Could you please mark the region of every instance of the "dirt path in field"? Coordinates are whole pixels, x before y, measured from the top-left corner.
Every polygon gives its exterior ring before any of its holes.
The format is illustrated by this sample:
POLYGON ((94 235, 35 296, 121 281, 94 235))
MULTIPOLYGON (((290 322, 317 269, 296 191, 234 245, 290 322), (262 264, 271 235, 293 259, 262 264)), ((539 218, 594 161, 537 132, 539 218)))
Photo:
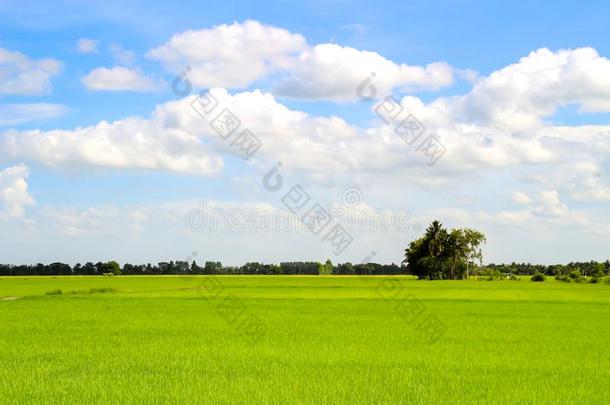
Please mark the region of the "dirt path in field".
POLYGON ((9 296, 7 297, 0 297, 0 301, 12 301, 20 299, 22 297, 13 296, 9 296))

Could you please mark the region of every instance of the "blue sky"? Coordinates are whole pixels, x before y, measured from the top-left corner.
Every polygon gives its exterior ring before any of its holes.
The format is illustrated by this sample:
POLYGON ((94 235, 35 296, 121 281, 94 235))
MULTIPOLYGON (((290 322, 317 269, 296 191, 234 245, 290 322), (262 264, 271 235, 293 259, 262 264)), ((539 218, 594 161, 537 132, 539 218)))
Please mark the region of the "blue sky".
POLYGON ((231 3, 110 1, 97 5, 70 1, 53 3, 0 1, 0 116, 0 262, 116 260, 143 262, 182 258, 197 250, 202 258, 238 264, 248 260, 326 260, 359 262, 373 249, 379 262, 400 262, 402 249, 434 217, 451 226, 472 226, 487 232, 486 260, 553 262, 606 258, 610 231, 608 204, 610 200, 610 83, 609 4, 602 2, 434 2, 235 2, 231 3), (283 207, 281 197, 260 186, 263 175, 278 161, 283 161, 282 172, 288 185, 301 184, 322 205, 336 209, 335 222, 346 212, 357 212, 362 221, 381 221, 408 213, 407 226, 388 231, 349 229, 354 242, 339 254, 306 230, 237 232, 187 229, 184 218, 204 201, 227 221, 227 211, 251 218, 258 209, 275 218, 283 207), (258 136, 264 146, 246 161, 189 107, 197 92, 206 90, 212 93, 258 136), (374 112, 385 96, 394 96, 406 113, 412 113, 446 147, 446 153, 432 166, 374 112), (172 93, 171 82, 185 66, 192 66, 193 93, 184 97, 172 93), (374 70, 378 98, 367 102, 356 98, 356 87, 374 70), (356 190, 358 205, 346 204, 345 190, 356 190))

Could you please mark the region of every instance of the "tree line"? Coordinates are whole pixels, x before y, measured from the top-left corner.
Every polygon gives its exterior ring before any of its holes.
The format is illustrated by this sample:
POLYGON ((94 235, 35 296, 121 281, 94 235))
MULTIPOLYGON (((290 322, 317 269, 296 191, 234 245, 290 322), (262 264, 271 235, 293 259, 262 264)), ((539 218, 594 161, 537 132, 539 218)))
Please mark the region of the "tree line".
POLYGON ((404 266, 393 264, 385 264, 371 263, 361 264, 343 263, 335 265, 329 260, 324 264, 317 262, 285 262, 278 264, 269 264, 250 262, 240 266, 224 266, 220 261, 207 261, 201 266, 197 262, 177 261, 162 262, 155 264, 134 264, 126 263, 121 267, 116 261, 95 263, 89 262, 83 265, 77 264, 73 266, 63 263, 59 263, 28 265, 14 265, 0 264, 0 276, 17 276, 40 275, 52 276, 65 275, 323 275, 327 274, 348 275, 399 275, 406 274, 404 266))
MULTIPOLYGON (((217 261, 207 261, 199 266, 196 261, 191 262, 181 261, 170 261, 153 264, 133 264, 127 263, 122 266, 115 262, 102 262, 71 265, 62 263, 27 265, 16 265, 0 264, 0 276, 20 276, 43 275, 49 276, 72 275, 190 275, 343 275, 412 275, 428 278, 424 275, 413 272, 409 267, 404 265, 371 263, 361 264, 343 263, 333 264, 329 261, 323 264, 318 262, 288 262, 277 265, 252 262, 239 266, 226 266, 217 261)), ((487 276, 491 274, 512 275, 533 275, 539 273, 549 276, 556 276, 578 272, 583 276, 590 277, 595 277, 601 274, 606 275, 610 274, 610 261, 600 262, 594 261, 547 265, 524 263, 473 265, 469 272, 471 276, 487 276)))
POLYGON ((483 265, 482 245, 486 243, 485 234, 471 228, 446 229, 440 221, 433 221, 420 238, 413 240, 405 250, 405 258, 401 264, 360 263, 355 265, 349 262, 334 265, 329 259, 324 263, 309 261, 284 262, 279 264, 269 264, 250 262, 240 266, 224 266, 220 261, 207 261, 202 265, 189 260, 162 262, 155 264, 134 264, 126 263, 122 267, 115 261, 71 265, 57 262, 49 264, 23 265, 0 264, 0 276, 17 276, 40 275, 55 276, 64 275, 268 275, 414 275, 421 279, 466 279, 473 275, 495 280, 513 275, 543 275, 575 280, 580 276, 598 278, 610 275, 610 261, 600 262, 595 261, 548 265, 521 263, 483 265))
POLYGON ((559 276, 569 274, 576 272, 583 276, 590 277, 602 277, 606 275, 610 275, 610 259, 603 262, 592 261, 584 262, 571 262, 567 264, 557 264, 547 265, 524 263, 496 264, 488 264, 477 271, 478 275, 485 275, 490 272, 498 272, 505 275, 515 274, 516 275, 526 275, 543 274, 547 276, 559 276))

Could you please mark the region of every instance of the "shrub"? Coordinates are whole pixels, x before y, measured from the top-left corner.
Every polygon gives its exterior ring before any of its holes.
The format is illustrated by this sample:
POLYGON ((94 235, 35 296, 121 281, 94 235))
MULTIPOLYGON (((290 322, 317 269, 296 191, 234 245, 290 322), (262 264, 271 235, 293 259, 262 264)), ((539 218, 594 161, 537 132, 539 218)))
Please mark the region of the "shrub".
POLYGON ((509 280, 516 281, 520 281, 521 279, 521 278, 514 274, 511 274, 509 278, 509 280))
POLYGON ((51 290, 46 292, 46 295, 61 295, 63 293, 61 289, 54 289, 56 290, 51 290))
POLYGON ((598 267, 593 271, 591 275, 592 277, 600 279, 604 277, 605 275, 605 274, 602 268, 598 267))
POLYGON ((560 274, 555 277, 556 280, 562 282, 568 282, 568 283, 572 281, 572 279, 568 276, 570 275, 563 273, 565 274, 560 274))
POLYGON ((593 277, 590 279, 590 283, 599 283, 601 280, 601 278, 597 277, 593 277))
POLYGON ((581 272, 579 269, 574 269, 568 273, 569 278, 573 281, 576 282, 580 282, 582 281, 582 277, 581 272))
POLYGON ((108 293, 116 291, 114 288, 105 287, 103 288, 91 288, 88 292, 89 294, 102 293, 108 293))
POLYGON ((531 281, 536 282, 544 282, 546 278, 545 275, 539 272, 537 272, 532 276, 531 281))
POLYGON ((485 268, 481 273, 483 277, 482 279, 485 280, 490 281, 497 280, 501 280, 503 277, 502 273, 497 269, 493 269, 485 268))

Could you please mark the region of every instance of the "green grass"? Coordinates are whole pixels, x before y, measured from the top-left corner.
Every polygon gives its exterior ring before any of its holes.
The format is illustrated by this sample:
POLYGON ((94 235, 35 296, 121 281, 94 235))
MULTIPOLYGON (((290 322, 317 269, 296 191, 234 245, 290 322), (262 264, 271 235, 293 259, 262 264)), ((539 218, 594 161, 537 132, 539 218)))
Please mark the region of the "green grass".
POLYGON ((610 285, 519 281, 417 281, 402 277, 189 277, 30 277, 0 278, 0 399, 1 403, 294 403, 549 403, 610 404, 610 345, 610 285), (397 304, 417 302, 424 306, 424 315, 435 315, 447 330, 435 343, 417 329, 417 322, 407 322, 396 310, 397 304), (237 321, 232 325, 218 308, 226 309, 226 298, 245 307, 245 315, 257 317, 267 328, 256 342, 237 321), (211 280, 219 281, 224 288, 210 290, 211 280))

